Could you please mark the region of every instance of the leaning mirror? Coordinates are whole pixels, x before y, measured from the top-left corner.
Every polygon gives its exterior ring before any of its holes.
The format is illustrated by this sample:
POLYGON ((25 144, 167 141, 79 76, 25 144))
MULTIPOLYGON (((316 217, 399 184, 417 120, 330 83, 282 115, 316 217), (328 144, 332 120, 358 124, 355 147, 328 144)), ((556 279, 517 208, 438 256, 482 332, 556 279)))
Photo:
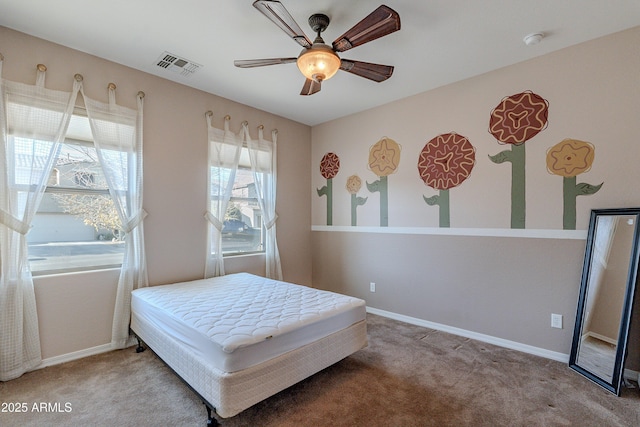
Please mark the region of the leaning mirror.
POLYGON ((574 333, 569 363, 571 368, 613 393, 619 396, 625 361, 634 294, 638 277, 639 243, 639 232, 640 208, 625 208, 621 209, 598 209, 591 212, 574 333))

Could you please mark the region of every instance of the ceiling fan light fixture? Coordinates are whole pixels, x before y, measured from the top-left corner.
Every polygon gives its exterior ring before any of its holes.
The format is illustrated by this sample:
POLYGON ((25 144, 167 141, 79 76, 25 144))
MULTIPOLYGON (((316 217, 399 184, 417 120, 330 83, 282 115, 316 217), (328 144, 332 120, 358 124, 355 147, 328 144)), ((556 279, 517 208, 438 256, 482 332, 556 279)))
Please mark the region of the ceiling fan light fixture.
POLYGON ((297 60, 297 65, 302 74, 309 79, 317 81, 322 81, 330 79, 337 72, 341 65, 341 61, 337 54, 328 46, 322 43, 314 43, 311 48, 303 50, 297 60))

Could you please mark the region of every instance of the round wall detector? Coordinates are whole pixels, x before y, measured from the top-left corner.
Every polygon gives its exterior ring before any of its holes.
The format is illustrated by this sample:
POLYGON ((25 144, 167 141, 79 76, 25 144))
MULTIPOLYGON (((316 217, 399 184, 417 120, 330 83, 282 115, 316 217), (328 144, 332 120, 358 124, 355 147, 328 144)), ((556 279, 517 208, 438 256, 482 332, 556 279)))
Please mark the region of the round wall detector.
POLYGON ((539 32, 537 33, 533 33, 529 34, 523 38, 524 43, 528 46, 536 45, 537 44, 544 38, 544 34, 539 32))

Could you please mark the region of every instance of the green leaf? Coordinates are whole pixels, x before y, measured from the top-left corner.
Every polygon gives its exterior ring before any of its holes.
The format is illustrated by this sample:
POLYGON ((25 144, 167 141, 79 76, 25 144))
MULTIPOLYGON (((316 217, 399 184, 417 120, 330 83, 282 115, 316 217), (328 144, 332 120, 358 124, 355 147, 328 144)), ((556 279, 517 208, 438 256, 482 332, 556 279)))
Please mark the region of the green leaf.
POLYGON ((377 180, 371 183, 367 182, 366 181, 367 190, 368 188, 369 192, 379 192, 380 190, 380 180, 377 180))
POLYGON ((318 196, 328 195, 328 190, 327 186, 323 186, 322 188, 318 189, 317 188, 317 192, 318 196))
POLYGON ((580 183, 576 185, 576 194, 577 196, 582 195, 589 195, 594 194, 598 191, 599 191, 603 184, 603 183, 596 185, 595 186, 587 183, 580 183))
POLYGON ((427 197, 423 195, 423 198, 426 203, 431 206, 437 205, 439 201, 440 197, 439 195, 435 195, 431 197, 427 198, 427 197))
POLYGON ((364 205, 366 202, 368 198, 366 197, 356 197, 356 205, 364 205))
POLYGON ((510 150, 505 150, 493 156, 490 155, 488 156, 491 161, 497 164, 500 164, 506 162, 511 162, 512 160, 512 151, 510 150))

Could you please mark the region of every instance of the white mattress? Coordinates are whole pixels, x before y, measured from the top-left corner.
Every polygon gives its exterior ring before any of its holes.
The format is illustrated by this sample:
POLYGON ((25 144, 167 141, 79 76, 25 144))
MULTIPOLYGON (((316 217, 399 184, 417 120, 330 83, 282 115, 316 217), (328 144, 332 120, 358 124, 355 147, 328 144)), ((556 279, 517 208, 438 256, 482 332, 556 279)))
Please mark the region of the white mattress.
POLYGON ((132 313, 138 318, 154 325, 197 356, 223 372, 234 372, 254 366, 339 331, 366 319, 365 302, 361 299, 284 282, 264 278, 246 273, 238 273, 214 278, 134 290, 132 294, 132 313))

